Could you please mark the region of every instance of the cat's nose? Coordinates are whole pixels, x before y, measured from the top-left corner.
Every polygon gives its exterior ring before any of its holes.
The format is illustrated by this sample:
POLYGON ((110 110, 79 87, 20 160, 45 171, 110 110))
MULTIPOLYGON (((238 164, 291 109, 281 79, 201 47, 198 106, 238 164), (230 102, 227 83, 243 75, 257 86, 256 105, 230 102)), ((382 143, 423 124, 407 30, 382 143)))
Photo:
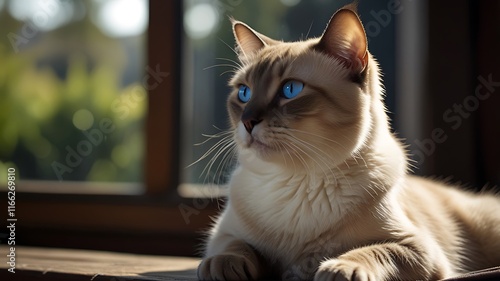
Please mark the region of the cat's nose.
POLYGON ((243 120, 242 121, 242 122, 246 130, 249 134, 251 134, 253 129, 256 125, 262 121, 262 119, 255 119, 251 118, 253 119, 243 120))

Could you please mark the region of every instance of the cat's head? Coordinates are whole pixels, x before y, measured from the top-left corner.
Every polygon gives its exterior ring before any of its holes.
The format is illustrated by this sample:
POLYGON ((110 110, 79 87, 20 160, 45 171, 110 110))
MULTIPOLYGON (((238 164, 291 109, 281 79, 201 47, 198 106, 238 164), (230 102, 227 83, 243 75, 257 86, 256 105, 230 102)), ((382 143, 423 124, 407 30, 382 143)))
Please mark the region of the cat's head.
POLYGON ((255 31, 242 22, 233 21, 233 30, 242 67, 229 82, 233 89, 228 99, 228 109, 230 120, 235 132, 234 139, 241 152, 246 152, 255 155, 261 160, 291 167, 296 166, 308 168, 319 166, 332 166, 343 162, 363 146, 369 133, 371 123, 370 110, 371 104, 370 83, 378 83, 370 72, 377 72, 375 63, 369 63, 372 58, 367 49, 367 41, 364 29, 358 16, 352 7, 348 6, 337 11, 332 17, 321 37, 297 42, 285 42, 274 40, 255 31))

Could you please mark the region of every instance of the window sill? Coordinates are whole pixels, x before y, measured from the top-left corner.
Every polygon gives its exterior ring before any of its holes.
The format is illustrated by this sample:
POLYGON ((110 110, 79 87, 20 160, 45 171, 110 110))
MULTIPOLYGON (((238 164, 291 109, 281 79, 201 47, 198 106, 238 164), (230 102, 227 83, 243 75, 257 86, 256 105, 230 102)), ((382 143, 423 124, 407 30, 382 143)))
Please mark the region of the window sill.
MULTIPOLYGON (((196 280, 196 269, 199 263, 199 259, 180 257, 152 256, 105 252, 69 249, 41 248, 17 246, 15 254, 16 258, 15 273, 8 272, 10 265, 6 262, 0 263, 0 275, 2 280, 91 280, 95 281, 104 280, 112 280, 116 281, 127 280, 196 280)), ((0 251, 7 254, 3 258, 8 258, 9 251, 7 246, 1 245, 0 251)))
MULTIPOLYGON (((16 185, 16 191, 19 192, 31 193, 50 194, 79 195, 120 195, 135 196, 144 194, 145 190, 143 184, 139 183, 111 182, 91 182, 61 181, 35 180, 20 180, 16 185)), ((7 192, 8 190, 7 185, 0 185, 0 191, 7 192)))

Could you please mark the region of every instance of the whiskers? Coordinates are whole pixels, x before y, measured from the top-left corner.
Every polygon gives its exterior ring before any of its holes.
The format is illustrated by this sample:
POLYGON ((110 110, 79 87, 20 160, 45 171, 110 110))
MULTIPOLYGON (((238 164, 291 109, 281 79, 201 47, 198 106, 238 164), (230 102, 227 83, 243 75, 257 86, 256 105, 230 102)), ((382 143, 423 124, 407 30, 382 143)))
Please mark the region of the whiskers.
POLYGON ((305 140, 289 132, 300 133, 308 133, 308 132, 292 129, 287 129, 284 131, 280 132, 281 138, 280 142, 285 149, 289 157, 293 160, 292 153, 299 162, 300 162, 308 174, 312 174, 316 173, 318 168, 324 176, 323 181, 337 181, 337 175, 332 168, 337 168, 331 156, 320 148, 312 143, 305 140))
POLYGON ((202 142, 194 145, 196 146, 200 146, 215 139, 219 140, 213 145, 197 160, 186 167, 187 168, 191 167, 210 157, 210 159, 201 172, 199 178, 204 177, 203 184, 210 184, 221 185, 225 170, 231 162, 235 155, 236 149, 236 145, 233 139, 234 131, 230 130, 222 131, 212 135, 203 134, 207 139, 202 142), (221 162, 218 162, 219 158, 221 162))
MULTIPOLYGON (((226 63, 217 64, 210 66, 204 68, 203 70, 206 70, 218 67, 228 67, 232 68, 228 70, 221 73, 219 76, 221 76, 227 73, 237 73, 237 72, 242 70, 243 69, 243 65, 239 62, 235 60, 227 58, 217 58, 215 59, 223 61, 226 63)), ((229 46, 226 42, 219 38, 219 40, 229 48, 232 52, 238 56, 238 52, 233 48, 229 46)))
POLYGON ((225 71, 220 74, 219 76, 221 76, 227 73, 236 73, 242 69, 242 65, 238 63, 238 62, 231 59, 223 58, 216 58, 217 60, 221 60, 226 61, 231 63, 225 63, 217 64, 203 68, 203 70, 206 70, 218 67, 230 67, 231 69, 225 71))
MULTIPOLYGON (((336 149, 348 149, 339 142, 323 136, 311 132, 289 128, 277 131, 276 136, 277 145, 282 148, 284 157, 291 160, 284 163, 292 163, 295 172, 297 168, 295 161, 300 162, 302 168, 310 175, 320 173, 319 177, 325 184, 337 184, 342 182, 351 189, 351 182, 354 171, 352 165, 358 166, 355 169, 369 169, 367 164, 363 156, 359 152, 351 153, 351 165, 346 161, 344 161, 345 168, 334 159, 332 153, 336 149), (329 151, 322 147, 321 142, 326 143, 329 151), (308 141, 306 136, 315 140, 317 141, 308 141)), ((371 185, 361 186, 371 197, 377 196, 377 188, 371 185)))

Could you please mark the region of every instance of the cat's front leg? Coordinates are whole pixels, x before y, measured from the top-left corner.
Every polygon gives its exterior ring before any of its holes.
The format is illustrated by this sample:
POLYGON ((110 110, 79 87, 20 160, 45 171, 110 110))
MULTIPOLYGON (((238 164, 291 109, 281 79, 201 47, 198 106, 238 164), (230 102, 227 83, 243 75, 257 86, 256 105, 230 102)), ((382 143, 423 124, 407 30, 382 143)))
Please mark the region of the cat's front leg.
POLYGON ((343 281, 347 280, 358 281, 410 280, 436 280, 442 278, 442 273, 435 269, 435 266, 427 262, 424 252, 414 246, 395 243, 387 243, 368 246, 352 250, 338 257, 327 260, 321 263, 314 277, 314 281, 343 281))
POLYGON ((250 245, 241 240, 234 240, 226 246, 223 251, 215 255, 204 258, 200 264, 197 272, 199 280, 255 280, 263 276, 264 272, 264 267, 263 260, 259 253, 254 250, 250 245))

